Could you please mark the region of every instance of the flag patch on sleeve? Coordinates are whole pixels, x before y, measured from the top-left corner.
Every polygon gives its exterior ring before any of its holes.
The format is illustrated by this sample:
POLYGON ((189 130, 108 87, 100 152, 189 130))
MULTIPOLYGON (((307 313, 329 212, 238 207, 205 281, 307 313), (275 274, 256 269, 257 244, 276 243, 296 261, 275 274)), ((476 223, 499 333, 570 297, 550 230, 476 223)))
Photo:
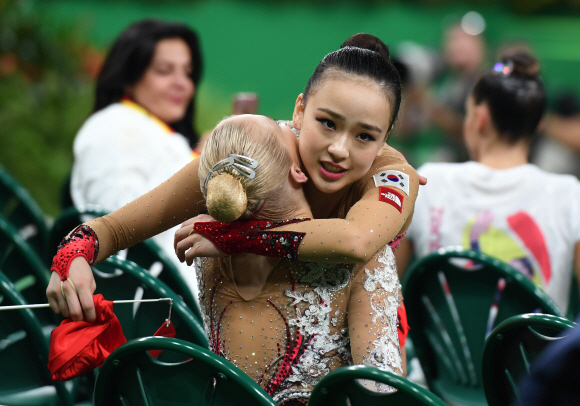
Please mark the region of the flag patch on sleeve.
POLYGON ((383 186, 393 187, 397 188, 401 190, 407 195, 409 195, 409 176, 405 173, 399 171, 393 170, 387 170, 373 175, 373 179, 376 187, 383 186))
POLYGON ((397 209, 402 214, 402 207, 404 198, 402 194, 395 190, 391 188, 380 186, 379 189, 379 200, 387 203, 391 205, 397 209))

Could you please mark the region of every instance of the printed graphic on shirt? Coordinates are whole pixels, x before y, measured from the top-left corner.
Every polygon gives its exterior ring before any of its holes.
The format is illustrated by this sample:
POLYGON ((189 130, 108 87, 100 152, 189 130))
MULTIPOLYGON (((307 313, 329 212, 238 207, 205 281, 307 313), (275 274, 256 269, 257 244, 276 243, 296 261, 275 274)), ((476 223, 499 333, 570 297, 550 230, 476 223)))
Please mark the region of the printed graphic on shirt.
POLYGON ((379 200, 387 203, 391 205, 397 209, 401 214, 402 208, 404 198, 402 194, 393 189, 382 186, 379 189, 379 200))
POLYGON ((373 175, 374 182, 376 187, 383 186, 393 187, 398 188, 403 191, 407 195, 409 195, 409 176, 402 172, 394 170, 387 170, 373 175))
POLYGON ((430 208, 429 231, 429 252, 438 250, 438 249, 443 247, 442 241, 443 237, 441 229, 442 228, 445 210, 442 206, 441 208, 432 206, 430 208))
POLYGON ((530 215, 522 211, 514 213, 505 219, 509 230, 503 231, 493 225, 494 216, 492 212, 487 211, 472 218, 464 229, 462 245, 466 248, 482 252, 508 264, 524 274, 537 286, 545 289, 549 284, 552 277, 551 266, 546 241, 542 232, 538 225, 530 215))

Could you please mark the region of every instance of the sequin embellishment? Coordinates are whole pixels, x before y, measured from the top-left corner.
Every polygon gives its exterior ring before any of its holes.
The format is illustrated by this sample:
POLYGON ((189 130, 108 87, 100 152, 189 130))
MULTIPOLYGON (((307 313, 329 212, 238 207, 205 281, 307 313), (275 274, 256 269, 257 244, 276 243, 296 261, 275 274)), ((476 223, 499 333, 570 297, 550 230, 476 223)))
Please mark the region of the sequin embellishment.
POLYGON ((98 255, 99 249, 99 244, 97 235, 92 228, 87 225, 81 225, 76 228, 66 237, 60 243, 56 254, 53 258, 51 270, 58 273, 62 281, 67 280, 70 266, 73 259, 79 256, 83 256, 87 261, 89 265, 93 264, 98 255))
MULTIPOLYGON (((391 248, 387 246, 382 249, 364 266, 311 263, 283 260, 273 270, 259 293, 250 299, 244 299, 239 295, 234 281, 236 277, 229 258, 200 258, 196 260, 200 290, 200 301, 204 325, 212 351, 228 360, 245 372, 269 393, 277 403, 287 406, 306 402, 313 387, 327 374, 339 367, 355 363, 369 365, 397 373, 402 373, 396 321, 398 304, 398 279, 391 248), (361 326, 368 322, 368 328, 350 330, 347 310, 358 306, 357 311, 364 309, 366 313, 348 313, 361 326)), ((236 270, 245 275, 250 269, 236 270)), ((391 388, 382 386, 378 390, 385 391, 391 388)))
POLYGON ((267 231, 270 229, 285 225, 310 220, 308 219, 292 219, 294 220, 274 221, 257 220, 253 221, 240 221, 229 223, 224 223, 216 221, 195 223, 194 230, 210 240, 222 251, 230 255, 234 255, 245 252, 264 256, 297 260, 298 248, 305 234, 301 232, 277 231, 267 231))

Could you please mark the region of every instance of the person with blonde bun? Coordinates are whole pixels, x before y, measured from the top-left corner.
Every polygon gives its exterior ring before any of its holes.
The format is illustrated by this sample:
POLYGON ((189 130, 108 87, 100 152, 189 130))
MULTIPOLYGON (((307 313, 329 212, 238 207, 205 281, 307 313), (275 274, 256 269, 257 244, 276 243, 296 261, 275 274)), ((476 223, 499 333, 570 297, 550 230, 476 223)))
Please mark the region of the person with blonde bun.
MULTIPOLYGON (((400 81, 396 70, 388 60, 388 48, 377 38, 367 34, 357 34, 321 61, 303 93, 297 99, 292 122, 271 128, 281 142, 298 138, 298 147, 285 149, 296 154, 282 190, 272 189, 269 199, 255 198, 249 187, 265 168, 281 169, 285 160, 274 158, 271 165, 246 152, 233 150, 206 169, 201 169, 202 159, 195 160, 158 187, 109 215, 83 224, 62 242, 53 262, 51 281, 46 291, 53 311, 78 320, 95 318, 91 294, 96 289, 90 266, 124 248, 184 221, 174 237, 178 259, 191 264, 196 257, 231 256, 239 263, 231 268, 244 270, 229 277, 236 282, 228 294, 237 295, 235 303, 224 302, 226 294, 217 294, 213 286, 200 286, 201 300, 213 350, 227 357, 221 328, 239 328, 240 334, 257 327, 256 333, 243 337, 250 344, 264 338, 262 351, 276 351, 275 364, 248 361, 258 353, 248 344, 243 350, 248 358, 247 369, 281 404, 307 398, 311 387, 332 369, 353 362, 401 372, 401 356, 397 331, 397 306, 400 288, 391 246, 398 243, 410 223, 420 178, 407 163, 394 155, 385 142, 394 124, 400 103, 400 81), (231 220, 241 213, 240 222, 210 222, 209 216, 194 218, 206 211, 205 194, 211 192, 212 207, 214 188, 240 189, 228 176, 234 176, 244 188, 246 205, 223 200, 220 192, 215 195, 216 207, 224 207, 224 220, 231 220), (295 220, 296 211, 284 219, 284 212, 298 193, 303 193, 310 207, 310 215, 295 220), (251 312, 255 297, 265 293, 265 307, 248 320, 233 317, 236 311, 251 312), (282 210, 278 216, 267 211, 279 206, 282 210), (284 266, 287 272, 271 272, 284 266), (261 286, 258 292, 247 287, 261 286), (250 258, 241 253, 260 255, 250 258), (218 316, 214 308, 223 308, 218 316)), ((230 359, 238 366, 242 361, 239 352, 230 359)), ((259 148, 271 148, 274 144, 268 141, 259 143, 259 148)))
POLYGON ((429 184, 424 187, 415 207, 414 219, 406 239, 397 253, 399 271, 403 272, 412 254, 418 259, 444 246, 460 246, 485 253, 511 265, 526 275, 552 298, 565 314, 568 309, 573 269, 580 273, 580 182, 574 176, 549 174, 528 162, 530 144, 546 107, 546 94, 540 75, 540 64, 527 50, 511 49, 504 52, 498 61, 480 77, 466 103, 467 114, 463 124, 465 141, 472 160, 464 163, 429 163, 418 169, 429 178, 429 184))
MULTIPOLYGON (((196 258, 202 314, 211 349, 236 365, 262 386, 278 403, 286 405, 307 401, 314 385, 330 371, 350 363, 370 365, 399 374, 403 374, 397 329, 398 282, 390 248, 380 249, 367 263, 357 265, 302 262, 243 253, 234 256, 196 258)), ((310 219, 312 214, 302 188, 307 179, 300 167, 295 136, 269 118, 249 115, 229 118, 218 124, 207 141, 200 159, 199 174, 209 215, 231 229, 238 227, 237 219, 251 219, 274 226, 287 223, 297 224, 310 219)), ((377 384, 370 389, 385 391, 390 389, 377 384)), ((297 234, 289 234, 279 238, 294 239, 297 234)), ((259 238, 270 231, 259 230, 259 238)))

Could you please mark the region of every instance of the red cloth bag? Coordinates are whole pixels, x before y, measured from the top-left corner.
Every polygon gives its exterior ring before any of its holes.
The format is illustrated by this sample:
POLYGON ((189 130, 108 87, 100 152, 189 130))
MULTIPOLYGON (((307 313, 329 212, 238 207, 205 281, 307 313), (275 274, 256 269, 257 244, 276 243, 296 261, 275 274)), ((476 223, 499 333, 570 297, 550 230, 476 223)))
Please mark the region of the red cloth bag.
POLYGON ((64 381, 84 374, 100 366, 112 351, 127 341, 117 318, 113 311, 113 302, 105 300, 101 294, 93 296, 97 320, 93 323, 82 321, 74 321, 70 319, 66 319, 56 328, 52 331, 51 335, 48 366, 53 380, 64 381))

